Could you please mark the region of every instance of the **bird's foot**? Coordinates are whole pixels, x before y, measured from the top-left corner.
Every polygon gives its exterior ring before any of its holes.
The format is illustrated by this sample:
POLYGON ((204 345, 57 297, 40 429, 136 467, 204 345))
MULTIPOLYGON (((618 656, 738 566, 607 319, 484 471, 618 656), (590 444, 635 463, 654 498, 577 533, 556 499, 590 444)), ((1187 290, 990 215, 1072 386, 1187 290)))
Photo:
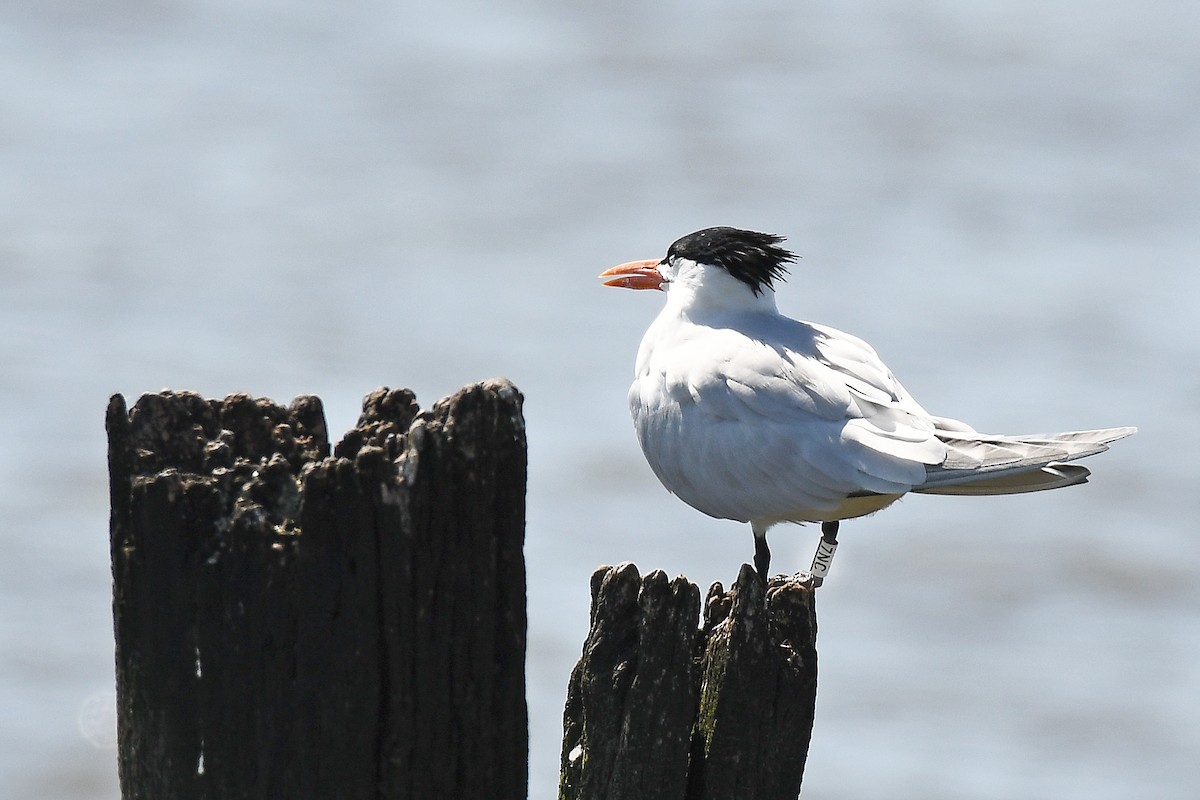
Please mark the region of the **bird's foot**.
POLYGON ((811 571, 799 571, 791 576, 791 580, 800 583, 810 583, 813 588, 820 587, 823 583, 823 576, 816 575, 811 571))

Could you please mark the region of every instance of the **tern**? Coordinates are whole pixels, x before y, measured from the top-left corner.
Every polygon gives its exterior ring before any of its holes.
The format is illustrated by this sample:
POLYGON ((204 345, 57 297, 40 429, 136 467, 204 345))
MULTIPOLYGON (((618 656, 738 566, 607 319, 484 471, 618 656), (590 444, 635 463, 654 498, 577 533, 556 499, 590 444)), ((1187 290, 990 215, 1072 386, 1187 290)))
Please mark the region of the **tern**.
POLYGON ((666 292, 666 303, 641 340, 628 400, 639 443, 651 469, 667 490, 708 516, 750 523, 755 541, 754 565, 764 583, 770 566, 767 530, 779 522, 821 523, 822 536, 810 572, 814 585, 821 586, 836 548, 839 521, 875 513, 910 492, 955 495, 998 495, 1046 490, 1085 483, 1090 470, 1068 462, 1108 450, 1108 444, 1136 432, 1133 427, 1016 436, 979 433, 963 422, 930 414, 908 394, 868 342, 828 326, 792 319, 778 312, 774 287, 797 257, 782 247, 782 236, 716 226, 692 233, 673 242, 664 258, 626 262, 601 273, 605 286, 666 292))

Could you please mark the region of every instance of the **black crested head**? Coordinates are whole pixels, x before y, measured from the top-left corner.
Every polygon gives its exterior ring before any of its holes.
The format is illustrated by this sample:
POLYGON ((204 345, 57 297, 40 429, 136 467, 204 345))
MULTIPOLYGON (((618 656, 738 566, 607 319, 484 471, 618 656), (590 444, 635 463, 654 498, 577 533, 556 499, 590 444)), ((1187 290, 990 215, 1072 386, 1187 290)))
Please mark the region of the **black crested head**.
POLYGON ((763 287, 772 288, 775 280, 783 278, 787 273, 787 264, 796 261, 796 255, 779 246, 785 239, 779 236, 722 226, 704 229, 684 236, 670 246, 667 258, 685 258, 698 263, 720 266, 736 278, 749 286, 756 295, 763 293, 763 287))

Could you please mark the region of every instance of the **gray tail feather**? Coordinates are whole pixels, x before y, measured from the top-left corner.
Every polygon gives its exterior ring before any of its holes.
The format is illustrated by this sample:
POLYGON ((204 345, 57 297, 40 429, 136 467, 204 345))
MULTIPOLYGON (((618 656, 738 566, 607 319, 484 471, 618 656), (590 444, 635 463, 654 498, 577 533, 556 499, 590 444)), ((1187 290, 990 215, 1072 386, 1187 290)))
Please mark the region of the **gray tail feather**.
POLYGON ((1062 463, 1106 451, 1109 443, 1133 434, 1137 428, 1126 427, 1062 433, 1013 436, 997 436, 955 429, 938 431, 937 436, 948 446, 948 455, 944 463, 927 468, 926 483, 911 490, 918 493, 964 495, 1010 494, 1051 489, 1084 483, 1090 473, 1087 468, 1062 463))

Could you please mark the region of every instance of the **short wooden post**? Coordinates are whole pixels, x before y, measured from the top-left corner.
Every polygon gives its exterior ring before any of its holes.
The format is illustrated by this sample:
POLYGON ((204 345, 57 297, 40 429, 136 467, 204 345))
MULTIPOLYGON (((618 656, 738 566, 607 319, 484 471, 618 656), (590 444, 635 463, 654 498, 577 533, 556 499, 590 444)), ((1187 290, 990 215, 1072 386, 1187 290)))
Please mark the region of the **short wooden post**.
POLYGON ((238 394, 216 402, 185 391, 144 395, 129 411, 118 394, 108 407, 120 779, 123 798, 526 798, 528 737, 524 682, 525 635, 524 504, 526 457, 521 394, 505 380, 469 386, 422 413, 408 390, 380 390, 367 397, 358 425, 330 452, 321 405, 316 397, 300 397, 287 408, 238 394))
POLYGON ((699 589, 681 577, 669 583, 660 571, 641 578, 635 566, 603 567, 593 575, 591 625, 581 658, 571 676, 565 713, 560 796, 562 800, 630 800, 637 798, 704 800, 794 800, 799 794, 811 733, 816 689, 815 611, 811 582, 776 577, 765 592, 754 571, 745 565, 729 593, 715 583, 706 598, 703 625, 698 629, 699 589))
POLYGON ((590 629, 581 659, 570 676, 566 708, 560 798, 643 798, 650 800, 683 796, 698 693, 696 659, 699 594, 696 586, 679 577, 669 584, 661 570, 641 578, 635 565, 626 564, 613 568, 601 568, 592 577, 592 605, 590 629))

